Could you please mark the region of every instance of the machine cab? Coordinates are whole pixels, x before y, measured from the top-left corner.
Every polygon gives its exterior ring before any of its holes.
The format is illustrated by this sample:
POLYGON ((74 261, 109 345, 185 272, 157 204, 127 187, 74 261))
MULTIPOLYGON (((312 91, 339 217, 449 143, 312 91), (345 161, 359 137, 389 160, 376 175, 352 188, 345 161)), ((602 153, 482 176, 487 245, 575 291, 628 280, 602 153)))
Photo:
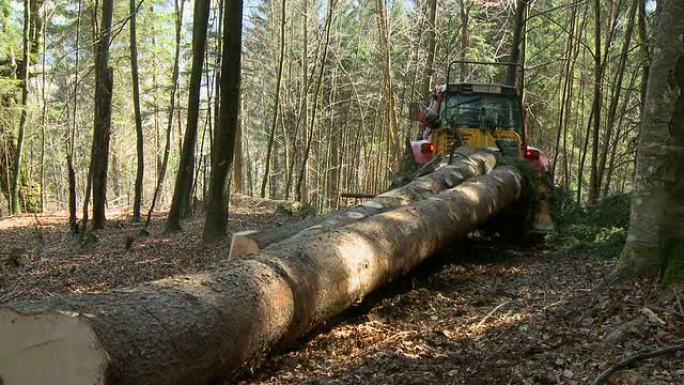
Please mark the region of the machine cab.
POLYGON ((507 79, 516 79, 519 67, 510 63, 486 63, 457 61, 450 64, 448 77, 451 77, 452 67, 457 67, 469 76, 460 76, 458 81, 439 86, 435 90, 423 112, 419 114, 420 128, 420 137, 411 145, 417 162, 424 163, 437 155, 446 155, 454 148, 462 146, 474 149, 491 149, 511 157, 522 157, 526 149, 526 133, 519 87, 515 80, 507 83, 507 79))

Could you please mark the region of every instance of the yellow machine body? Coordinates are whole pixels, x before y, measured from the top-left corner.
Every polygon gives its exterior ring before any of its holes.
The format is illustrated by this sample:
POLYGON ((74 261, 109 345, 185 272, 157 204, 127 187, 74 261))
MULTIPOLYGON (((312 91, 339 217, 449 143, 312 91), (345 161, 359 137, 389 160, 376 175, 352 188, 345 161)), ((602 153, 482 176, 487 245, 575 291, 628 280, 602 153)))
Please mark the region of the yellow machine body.
MULTIPOLYGON (((519 134, 512 129, 491 131, 492 130, 483 130, 479 128, 457 128, 457 132, 462 141, 461 145, 474 150, 488 148, 497 147, 497 141, 500 140, 512 141, 516 143, 517 148, 521 148, 522 140, 519 134)), ((452 147, 453 143, 452 135, 450 135, 449 129, 438 129, 432 136, 432 141, 435 146, 435 153, 438 155, 447 155, 452 147)))

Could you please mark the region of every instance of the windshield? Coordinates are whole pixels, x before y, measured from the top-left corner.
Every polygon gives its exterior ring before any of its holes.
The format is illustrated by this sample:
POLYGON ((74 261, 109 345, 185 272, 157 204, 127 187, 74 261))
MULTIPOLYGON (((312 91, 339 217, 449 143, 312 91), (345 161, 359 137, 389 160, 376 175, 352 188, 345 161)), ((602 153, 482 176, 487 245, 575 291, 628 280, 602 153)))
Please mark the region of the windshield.
POLYGON ((446 96, 444 107, 441 112, 440 117, 445 126, 459 128, 482 128, 494 130, 513 130, 521 134, 521 125, 520 112, 516 100, 512 98, 499 95, 471 95, 454 94, 446 96))

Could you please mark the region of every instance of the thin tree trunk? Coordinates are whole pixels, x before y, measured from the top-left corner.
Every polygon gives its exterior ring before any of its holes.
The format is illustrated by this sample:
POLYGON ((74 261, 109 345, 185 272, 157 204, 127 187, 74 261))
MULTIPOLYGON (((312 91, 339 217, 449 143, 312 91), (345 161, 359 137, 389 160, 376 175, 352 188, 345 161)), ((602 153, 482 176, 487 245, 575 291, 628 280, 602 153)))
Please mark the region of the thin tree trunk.
POLYGON ((80 36, 82 0, 78 0, 77 5, 76 35, 75 46, 75 69, 74 67, 75 76, 73 96, 73 118, 69 140, 66 153, 68 174, 69 194, 69 221, 71 232, 75 234, 78 233, 78 228, 76 186, 76 176, 73 162, 75 147, 75 142, 76 132, 78 128, 77 112, 78 108, 79 62, 80 36))
POLYGON ((567 102, 570 97, 573 75, 570 71, 571 67, 571 63, 574 63, 573 56, 575 25, 575 6, 573 9, 573 14, 569 22, 570 26, 569 31, 566 48, 565 62, 559 78, 559 90, 561 90, 560 109, 558 116, 558 124, 552 168, 552 175, 555 175, 557 167, 558 160, 560 153, 561 137, 565 140, 565 136, 563 135, 564 129, 567 125, 565 124, 567 102))
POLYGON ((204 240, 215 240, 226 236, 228 216, 228 201, 227 176, 232 163, 239 110, 242 37, 242 17, 243 7, 242 0, 224 1, 223 46, 222 50, 221 67, 219 118, 215 135, 215 144, 213 149, 212 164, 209 184, 206 217, 203 234, 204 240))
POLYGON ((45 165, 46 143, 46 134, 48 121, 47 100, 47 96, 46 89, 47 85, 46 78, 46 72, 47 40, 47 7, 43 6, 42 40, 42 85, 41 89, 42 93, 42 114, 41 137, 40 171, 40 211, 45 212, 46 197, 45 186, 45 165))
MULTIPOLYGON (((398 160, 398 153, 400 146, 400 141, 398 131, 398 120, 394 97, 394 90, 392 69, 391 52, 389 37, 389 22, 385 5, 385 0, 376 0, 377 22, 380 48, 383 56, 383 66, 384 85, 383 92, 385 93, 386 107, 386 113, 388 118, 387 133, 388 131, 386 154, 388 162, 385 169, 386 173, 397 170, 398 160)), ((387 176, 384 180, 390 180, 387 176)))
POLYGON ((134 116, 136 128, 136 137, 137 165, 134 191, 133 216, 133 221, 139 221, 141 216, 141 205, 143 184, 144 168, 144 140, 140 102, 140 92, 138 68, 137 35, 137 11, 136 0, 130 0, 129 9, 131 14, 129 22, 130 34, 130 53, 134 111, 134 116))
POLYGON ((172 202, 166 225, 166 231, 177 231, 181 229, 180 220, 187 217, 191 214, 191 195, 192 191, 196 144, 197 140, 199 115, 202 72, 204 62, 208 21, 210 10, 209 2, 203 1, 195 1, 193 19, 192 63, 188 99, 188 108, 187 121, 180 162, 176 178, 172 202))
POLYGON ((426 36, 427 42, 427 54, 425 72, 423 75, 423 83, 421 89, 421 96, 425 98, 429 97, 434 81, 434 60, 436 48, 436 16, 437 0, 427 0, 429 10, 426 36))
POLYGON ((30 0, 24 0, 24 15, 23 38, 23 49, 21 73, 21 106, 20 123, 17 138, 17 143, 15 147, 15 152, 12 177, 10 190, 11 192, 11 212, 16 215, 21 211, 21 207, 19 199, 19 183, 21 171, 21 161, 23 149, 23 143, 28 117, 28 97, 29 77, 30 55, 30 42, 29 35, 31 10, 30 9, 30 0))
MULTIPOLYGON (((515 15, 514 22, 513 35, 510 58, 510 62, 523 65, 521 58, 525 57, 522 51, 524 46, 526 19, 526 13, 528 0, 518 0, 515 15)), ((508 72, 508 84, 514 86, 523 85, 518 83, 518 80, 522 83, 522 79, 518 79, 519 71, 517 67, 511 67, 508 72)))
POLYGON ((603 68, 601 57, 602 48, 601 43, 601 0, 595 0, 594 5, 595 37, 594 54, 594 90, 593 113, 592 151, 590 165, 590 181, 588 193, 588 206, 593 205, 597 198, 600 188, 598 173, 599 140, 600 134, 603 91, 603 68))
POLYGON ((642 112, 643 113, 644 102, 646 96, 651 58, 650 41, 647 28, 646 1, 638 1, 638 31, 640 43, 640 54, 642 61, 641 93, 640 101, 642 112))
MULTIPOLYGON (((239 115, 237 123, 235 137, 235 150, 233 162, 233 182, 234 190, 236 194, 244 194, 244 181, 243 172, 244 164, 243 157, 242 134, 242 120, 239 115)), ((245 110, 241 108, 241 112, 245 110)))
POLYGON ((181 35, 185 0, 180 0, 180 5, 177 0, 175 1, 176 9, 176 45, 174 59, 172 78, 172 85, 170 99, 170 110, 169 110, 163 158, 155 189, 152 200, 142 232, 146 232, 148 227, 162 187, 166 172, 170 151, 171 134, 176 101, 176 94, 179 72, 179 63, 181 40, 181 35))
POLYGON ((312 100, 313 102, 313 107, 303 157, 302 164, 295 189, 296 191, 296 200, 303 203, 303 196, 304 198, 303 189, 303 183, 306 172, 307 163, 310 155, 315 125, 316 113, 317 112, 316 105, 321 86, 323 76, 325 69, 327 58, 333 9, 335 4, 335 0, 330 0, 328 3, 328 7, 325 25, 325 39, 320 71, 316 84, 312 100))
POLYGON ((615 124, 617 109, 619 103, 626 64, 630 46, 632 34, 634 27, 634 21, 638 4, 642 0, 633 0, 626 20, 627 24, 618 66, 616 70, 616 79, 612 87, 614 92, 609 105, 606 128, 600 160, 597 173, 597 182, 600 188, 602 183, 609 151, 612 134, 615 124))
POLYGON ((274 143, 279 111, 282 75, 283 70, 285 46, 286 5, 286 0, 281 0, 280 25, 279 54, 278 65, 278 69, 276 77, 276 83, 273 115, 268 140, 263 179, 261 184, 260 197, 265 199, 266 191, 266 186, 268 181, 270 169, 270 160, 272 153, 274 143))
MULTIPOLYGON (((309 85, 308 62, 308 0, 302 0, 302 48, 300 70, 301 81, 300 88, 300 99, 297 120, 295 127, 294 140, 297 144, 299 128, 302 124, 306 128, 308 121, 307 115, 308 111, 308 97, 309 85)), ((292 183, 295 163, 297 157, 293 155, 288 166, 286 179, 285 200, 289 199, 292 183)), ((296 150, 302 146, 297 145, 296 150)))
POLYGON ((111 28, 114 4, 112 0, 103 0, 100 33, 96 44, 95 71, 96 80, 95 91, 95 117, 93 137, 93 157, 91 162, 92 172, 93 229, 101 229, 105 227, 106 219, 107 179, 109 156, 109 147, 111 131, 111 107, 113 83, 113 69, 109 65, 109 47, 112 35, 111 28))
POLYGON ((613 172, 614 172, 615 162, 617 154, 617 150, 622 138, 627 136, 625 135, 621 136, 624 118, 627 111, 627 106, 632 96, 633 91, 639 72, 640 72, 638 67, 633 73, 628 86, 628 91, 622 101, 619 114, 618 113, 619 118, 617 124, 618 131, 617 131, 615 140, 610 150, 610 156, 606 172, 607 172, 603 193, 603 197, 607 197, 609 195, 613 172))
MULTIPOLYGON (((461 49, 460 56, 461 60, 466 60, 469 46, 469 42, 468 27, 470 5, 468 4, 470 0, 460 0, 460 7, 459 7, 461 23, 460 36, 461 49)), ((464 80, 465 75, 465 65, 462 63, 459 76, 461 80, 464 80)), ((447 82, 451 81, 447 78, 447 82)))

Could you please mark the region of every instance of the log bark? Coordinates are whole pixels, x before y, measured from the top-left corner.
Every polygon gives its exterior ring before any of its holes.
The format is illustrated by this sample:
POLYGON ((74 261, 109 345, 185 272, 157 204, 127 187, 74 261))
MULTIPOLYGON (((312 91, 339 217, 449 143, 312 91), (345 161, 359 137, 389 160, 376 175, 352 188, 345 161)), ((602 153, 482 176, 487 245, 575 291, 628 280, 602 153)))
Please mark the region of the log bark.
POLYGON ((192 275, 172 277, 130 289, 114 290, 99 294, 52 298, 0 306, 0 377, 4 385, 62 384, 77 385, 93 384, 186 385, 219 383, 247 364, 253 364, 272 348, 286 345, 363 298, 377 288, 401 276, 443 247, 481 225, 518 199, 521 191, 521 175, 514 167, 502 167, 484 176, 412 205, 380 214, 357 223, 315 234, 296 240, 291 238, 259 256, 225 261, 210 271, 192 275))
POLYGON ((358 220, 419 201, 447 189, 452 188, 470 178, 485 174, 493 169, 497 161, 493 154, 481 152, 476 153, 458 161, 453 165, 443 167, 432 173, 416 179, 407 185, 391 190, 377 196, 373 199, 326 216, 315 218, 285 227, 264 231, 244 231, 233 234, 230 251, 229 258, 255 254, 270 245, 304 232, 318 231, 344 225, 358 220))

